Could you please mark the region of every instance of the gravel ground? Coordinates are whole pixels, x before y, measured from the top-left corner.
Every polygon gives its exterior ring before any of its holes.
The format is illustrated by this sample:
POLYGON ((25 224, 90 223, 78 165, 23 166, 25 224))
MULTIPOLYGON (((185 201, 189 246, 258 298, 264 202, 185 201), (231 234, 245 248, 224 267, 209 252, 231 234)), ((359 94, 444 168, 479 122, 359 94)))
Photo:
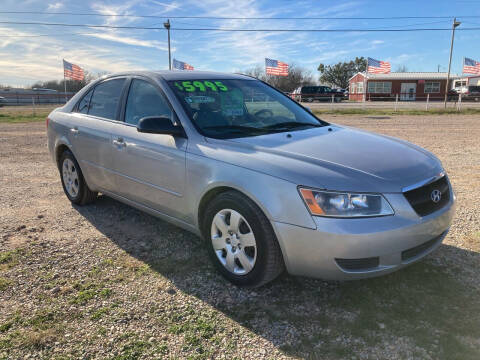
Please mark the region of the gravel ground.
POLYGON ((63 193, 57 170, 47 154, 44 123, 18 124, 0 124, 0 350, 0 359, 50 358, 110 358, 114 359, 169 358, 281 359, 286 358, 367 359, 480 359, 480 142, 480 120, 478 116, 445 116, 381 117, 323 116, 328 121, 363 128, 402 138, 422 146, 436 154, 443 162, 458 195, 457 214, 451 231, 440 248, 421 262, 396 273, 377 279, 340 283, 293 277, 285 275, 273 283, 256 290, 238 289, 223 280, 210 264, 201 240, 191 234, 104 196, 94 204, 84 207, 72 206, 63 193))

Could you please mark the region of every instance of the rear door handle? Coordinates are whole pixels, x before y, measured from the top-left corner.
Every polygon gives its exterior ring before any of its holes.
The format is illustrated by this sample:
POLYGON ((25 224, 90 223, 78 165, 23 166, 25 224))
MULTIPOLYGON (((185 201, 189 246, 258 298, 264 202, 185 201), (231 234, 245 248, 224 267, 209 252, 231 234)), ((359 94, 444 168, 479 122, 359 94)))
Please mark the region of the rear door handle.
POLYGON ((126 147, 127 144, 126 143, 123 138, 118 138, 114 140, 113 139, 113 144, 120 147, 126 147))
POLYGON ((70 131, 73 135, 78 135, 79 132, 78 127, 73 127, 75 128, 71 128, 70 131))

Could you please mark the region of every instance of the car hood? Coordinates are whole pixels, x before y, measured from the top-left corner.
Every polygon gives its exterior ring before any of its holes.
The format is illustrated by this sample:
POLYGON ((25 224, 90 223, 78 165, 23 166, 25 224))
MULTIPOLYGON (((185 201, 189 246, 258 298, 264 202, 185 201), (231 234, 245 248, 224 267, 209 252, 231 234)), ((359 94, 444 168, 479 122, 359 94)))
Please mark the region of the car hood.
POLYGON ((402 188, 436 175, 442 171, 442 167, 438 159, 426 150, 405 141, 352 128, 331 125, 327 127, 321 127, 304 130, 278 133, 260 136, 225 140, 207 139, 208 145, 202 149, 204 155, 284 179, 301 185, 332 190, 372 192, 401 192, 402 188))

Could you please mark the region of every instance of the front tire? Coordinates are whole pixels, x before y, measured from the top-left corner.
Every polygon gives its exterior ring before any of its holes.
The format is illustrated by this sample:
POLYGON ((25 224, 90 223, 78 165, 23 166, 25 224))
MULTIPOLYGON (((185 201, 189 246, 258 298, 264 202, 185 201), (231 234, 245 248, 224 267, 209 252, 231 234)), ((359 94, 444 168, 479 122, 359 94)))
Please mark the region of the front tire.
POLYGON ((269 221, 258 206, 252 201, 236 191, 227 191, 214 198, 207 207, 203 219, 203 231, 209 254, 218 270, 225 278, 237 286, 252 287, 258 287, 275 279, 284 271, 284 262, 278 242, 269 221))
POLYGON ((84 205, 93 202, 96 198, 98 193, 90 190, 85 181, 78 163, 72 153, 68 149, 62 153, 59 163, 59 170, 63 188, 66 195, 71 202, 78 205, 84 205))

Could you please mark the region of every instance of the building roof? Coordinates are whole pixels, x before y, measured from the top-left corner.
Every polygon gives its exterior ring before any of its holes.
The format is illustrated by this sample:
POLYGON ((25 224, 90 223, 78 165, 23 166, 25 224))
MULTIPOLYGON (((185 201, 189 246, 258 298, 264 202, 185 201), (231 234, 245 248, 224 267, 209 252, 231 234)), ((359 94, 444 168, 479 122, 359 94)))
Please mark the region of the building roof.
MULTIPOLYGON (((368 79, 373 80, 444 80, 448 77, 446 72, 392 72, 387 74, 374 74, 370 73, 366 74, 368 79)), ((457 79, 461 77, 455 74, 450 74, 450 79, 457 79)), ((353 76, 355 76, 358 74, 365 76, 365 73, 358 73, 353 76)))

